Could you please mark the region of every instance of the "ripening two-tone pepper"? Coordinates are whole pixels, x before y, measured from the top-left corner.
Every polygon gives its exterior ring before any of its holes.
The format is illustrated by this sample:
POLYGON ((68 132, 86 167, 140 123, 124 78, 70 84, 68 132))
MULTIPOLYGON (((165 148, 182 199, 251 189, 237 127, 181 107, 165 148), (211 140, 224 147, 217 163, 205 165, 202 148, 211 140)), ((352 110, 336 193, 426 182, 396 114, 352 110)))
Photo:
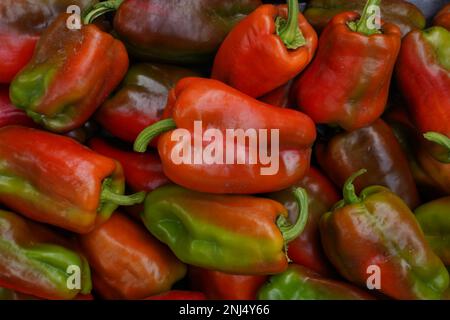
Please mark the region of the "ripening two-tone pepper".
POLYGON ((66 12, 70 5, 74 5, 83 10, 97 2, 96 0, 1 0, 0 5, 0 83, 10 83, 14 77, 28 62, 32 57, 36 44, 39 39, 40 35, 59 14, 66 12))
POLYGON ((74 232, 85 233, 107 220, 115 209, 120 205, 131 205, 142 202, 145 196, 143 192, 128 196, 123 196, 125 185, 122 168, 117 161, 107 158, 92 151, 70 138, 30 128, 15 126, 9 126, 0 129, 0 202, 12 209, 34 220, 54 225, 74 232))
POLYGON ((449 284, 449 273, 442 262, 429 245, 414 215, 404 202, 387 188, 375 185, 365 188, 358 196, 353 185, 353 180, 367 171, 362 169, 351 176, 346 182, 343 189, 344 199, 335 205, 332 211, 323 216, 320 223, 321 236, 324 249, 329 259, 343 277, 355 284, 365 287, 370 283, 375 286, 378 282, 380 292, 394 299, 441 299, 449 284), (378 280, 373 282, 368 278, 372 275, 378 280))
POLYGON ((373 20, 374 14, 371 10, 372 6, 379 4, 380 0, 369 0, 361 17, 357 12, 344 12, 334 17, 326 27, 319 39, 319 48, 315 58, 308 68, 301 74, 294 90, 299 108, 313 119, 315 123, 339 126, 348 131, 352 131, 369 125, 381 116, 386 106, 392 73, 401 44, 401 31, 395 24, 381 22, 380 29, 373 20))
POLYGON ((148 230, 158 239, 169 246, 176 256, 185 263, 195 266, 227 273, 243 275, 263 275, 279 273, 285 270, 288 265, 288 259, 284 250, 287 243, 295 239, 304 230, 308 217, 308 198, 304 189, 295 189, 294 194, 297 200, 300 212, 294 225, 287 220, 287 210, 279 203, 272 200, 250 196, 228 195, 219 195, 195 192, 175 185, 159 187, 148 195, 145 202, 145 209, 142 215, 142 219, 148 230))
POLYGON ((318 274, 301 265, 291 264, 285 272, 275 275, 270 277, 266 284, 258 291, 258 299, 263 300, 369 300, 374 299, 369 294, 358 288, 342 282, 325 278, 318 274))
POLYGON ((142 130, 160 120, 170 91, 180 79, 187 77, 198 76, 198 74, 188 69, 168 65, 147 63, 132 65, 127 74, 120 87, 113 96, 102 105, 97 112, 96 119, 101 125, 105 129, 114 136, 128 142, 133 142, 142 130))
POLYGON ((339 133, 334 136, 327 142, 321 142, 316 145, 316 157, 321 167, 334 182, 337 186, 342 187, 349 176, 361 168, 366 168, 368 173, 358 179, 355 183, 356 190, 359 192, 366 187, 373 185, 383 185, 399 196, 410 208, 414 208, 418 206, 420 202, 419 196, 415 182, 408 164, 408 160, 390 127, 380 119, 369 126, 350 132, 345 132, 339 133))
POLYGON ((289 0, 289 9, 283 5, 262 5, 238 24, 226 37, 217 54, 213 65, 212 78, 222 81, 252 97, 260 97, 279 87, 299 74, 311 62, 317 47, 317 34, 299 11, 298 0, 289 0))
POLYGON ((429 141, 429 152, 438 160, 445 163, 450 163, 450 31, 438 26, 421 31, 413 31, 404 38, 397 63, 396 73, 398 84, 406 100, 409 111, 416 127, 429 141))
POLYGON ((309 209, 308 221, 303 232, 296 239, 289 243, 288 248, 288 257, 295 263, 306 267, 322 275, 331 275, 334 273, 324 254, 320 238, 319 226, 319 222, 322 215, 329 211, 334 204, 341 199, 333 184, 320 171, 311 166, 305 177, 300 180, 291 187, 281 191, 269 194, 268 197, 281 203, 288 209, 290 222, 296 222, 298 211, 297 203, 291 191, 297 187, 302 187, 307 191, 309 203, 308 207, 309 209))
POLYGON ((97 4, 85 15, 85 21, 90 22, 99 16, 107 12, 116 11, 114 19, 114 29, 118 35, 126 44, 130 54, 144 61, 156 61, 177 64, 196 64, 211 60, 223 40, 231 29, 243 18, 261 4, 261 0, 185 0, 181 1, 167 0, 110 0, 97 4))
POLYGON ((44 226, 28 220, 11 212, 0 210, 0 287, 5 288, 44 299, 74 299, 78 293, 87 294, 92 290, 91 278, 89 265, 84 257, 70 248, 68 240, 44 226))
POLYGON ((95 25, 84 25, 79 29, 69 29, 66 24, 69 14, 61 14, 46 30, 41 36, 32 59, 16 76, 10 86, 10 97, 14 105, 25 110, 34 121, 51 131, 58 132, 67 132, 82 126, 121 81, 128 69, 128 56, 124 45, 109 34, 102 31, 95 25))
POLYGON ((433 20, 433 25, 436 26, 440 26, 446 28, 449 32, 450 30, 450 4, 447 4, 437 13, 433 20))
POLYGON ((433 250, 441 259, 444 264, 448 267, 450 266, 450 197, 445 197, 430 202, 421 206, 415 210, 416 218, 422 229, 428 242, 433 250))
MULTIPOLYGON (((400 29, 404 37, 410 30, 418 29, 423 29, 426 24, 426 19, 420 9, 410 2, 403 0, 381 0, 381 17, 387 22, 397 25, 400 29)), ((320 31, 324 29, 328 23, 336 15, 348 11, 356 11, 361 14, 364 8, 365 0, 310 0, 304 14, 309 23, 317 30, 320 31)))
POLYGON ((184 277, 186 273, 186 266, 177 259, 169 249, 149 234, 144 227, 116 211, 109 220, 88 234, 79 236, 81 247, 91 265, 94 289, 102 298, 111 299, 144 299, 150 296, 162 293, 170 290, 173 284, 184 277))
POLYGON ((170 93, 163 120, 145 129, 135 142, 135 151, 144 152, 152 139, 161 134, 158 141, 158 149, 165 175, 172 181, 184 187, 201 192, 250 194, 277 191, 288 187, 303 177, 309 168, 311 148, 316 136, 315 126, 309 117, 295 110, 274 107, 258 101, 216 80, 197 78, 183 78, 170 93), (251 160, 251 148, 243 148, 244 143, 236 135, 240 131, 249 134, 256 132, 253 140, 257 139, 258 147, 251 160), (202 148, 208 142, 205 136, 208 129, 215 129, 217 141, 202 148), (273 159, 271 163, 264 164, 260 154, 266 152, 273 159), (278 133, 278 141, 272 141, 278 133))

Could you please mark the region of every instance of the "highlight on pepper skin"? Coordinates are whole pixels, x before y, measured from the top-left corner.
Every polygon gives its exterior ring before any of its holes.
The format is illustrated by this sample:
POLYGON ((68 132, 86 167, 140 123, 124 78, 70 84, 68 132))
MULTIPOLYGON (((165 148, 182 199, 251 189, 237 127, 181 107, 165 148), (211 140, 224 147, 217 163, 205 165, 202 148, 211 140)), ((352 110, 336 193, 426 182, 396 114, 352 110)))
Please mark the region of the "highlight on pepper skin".
MULTIPOLYGON (((450 300, 450 5, 444 0, 225 0, 4 0, 0 1, 0 262, 0 300, 148 300, 187 300, 450 300)), ((268 301, 263 311, 272 312, 268 301)))

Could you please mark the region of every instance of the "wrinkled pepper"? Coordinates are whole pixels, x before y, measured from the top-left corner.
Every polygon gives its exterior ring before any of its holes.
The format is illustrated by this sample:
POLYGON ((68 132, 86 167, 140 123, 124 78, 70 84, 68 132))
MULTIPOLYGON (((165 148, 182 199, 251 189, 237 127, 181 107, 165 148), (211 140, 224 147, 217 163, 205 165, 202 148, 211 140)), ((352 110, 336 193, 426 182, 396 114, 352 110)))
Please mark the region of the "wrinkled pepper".
POLYGON ((206 298, 205 294, 201 292, 187 291, 178 290, 174 290, 172 291, 168 291, 168 292, 153 296, 147 298, 144 300, 206 300, 206 298))
POLYGON ((70 138, 30 128, 15 126, 9 126, 0 129, 0 202, 22 214, 34 220, 58 226, 68 230, 80 233, 86 233, 109 218, 113 211, 120 205, 130 205, 142 202, 145 196, 143 192, 128 196, 123 195, 125 185, 122 168, 118 162, 95 153, 70 138))
POLYGON ((285 245, 296 238, 303 230, 308 218, 308 198, 306 192, 302 189, 295 189, 294 194, 299 204, 300 213, 294 225, 287 220, 287 210, 279 203, 273 200, 248 196, 207 194, 188 190, 175 185, 159 187, 148 195, 145 202, 145 210, 141 217, 148 230, 158 239, 169 246, 178 258, 185 263, 195 266, 233 274, 248 275, 261 275, 272 274, 284 271, 287 267, 288 261, 284 249, 285 245))
POLYGON ((445 28, 450 31, 450 4, 447 4, 437 13, 433 20, 433 25, 436 26, 440 26, 445 28))
MULTIPOLYGON (((412 30, 425 28, 426 23, 426 19, 420 9, 410 2, 403 0, 381 0, 381 7, 380 5, 382 19, 399 27, 403 36, 412 30)), ((310 0, 304 14, 309 23, 318 31, 322 31, 329 22, 336 15, 348 11, 356 11, 360 14, 364 8, 365 0, 310 0)))
POLYGON ((106 141, 100 138, 94 138, 89 143, 90 148, 94 151, 102 155, 116 160, 122 165, 127 185, 134 191, 150 191, 169 182, 162 170, 161 162, 157 154, 152 153, 140 154, 130 151, 123 150, 110 144, 106 141))
POLYGON ((185 0, 181 1, 171 0, 110 0, 96 5, 85 15, 85 22, 90 22, 104 13, 117 10, 114 20, 114 28, 120 38, 124 40, 131 55, 146 61, 155 61, 179 64, 196 64, 211 60, 214 54, 229 31, 243 18, 261 4, 261 0, 185 0))
POLYGON ((365 288, 368 284, 370 275, 374 275, 379 281, 377 289, 382 293, 394 299, 440 299, 449 285, 449 274, 439 257, 431 249, 414 215, 404 202, 387 188, 375 185, 365 188, 358 197, 352 181, 367 171, 362 169, 350 176, 343 188, 343 200, 337 203, 331 212, 325 213, 320 222, 320 227, 322 242, 327 256, 342 276, 353 283, 365 288))
POLYGON ((205 293, 208 299, 213 300, 256 300, 256 295, 261 286, 265 283, 267 276, 255 275, 241 275, 229 274, 217 271, 204 269, 196 267, 190 267, 189 270, 188 275, 192 288, 205 293))
POLYGON ((48 130, 56 132, 66 132, 82 126, 120 82, 128 69, 128 56, 124 45, 109 34, 102 31, 95 25, 86 25, 78 29, 68 29, 66 25, 69 14, 62 14, 43 33, 38 43, 32 59, 17 75, 10 86, 10 97, 14 105, 25 110, 32 119, 43 126, 48 130))
MULTIPOLYGON (((145 129, 136 140, 134 151, 144 152, 152 139, 162 133, 158 141, 158 149, 166 176, 172 181, 184 187, 197 191, 215 193, 234 193, 247 194, 277 191, 288 187, 303 177, 309 167, 312 144, 316 136, 314 123, 305 115, 298 111, 270 106, 256 100, 216 80, 197 78, 185 78, 171 91, 163 120, 145 129), (236 140, 227 139, 227 131, 236 130, 256 130, 260 134, 265 130, 272 137, 273 131, 279 131, 279 143, 271 145, 271 140, 267 139, 267 151, 278 147, 278 171, 259 161, 250 162, 249 148, 244 149, 236 140), (186 152, 180 152, 180 140, 174 139, 172 134, 177 131, 183 133, 182 137, 185 143, 186 132, 193 137, 200 129, 203 133, 212 128, 216 129, 224 137, 219 146, 215 143, 216 149, 212 164, 208 164, 210 160, 206 153, 190 138, 191 145, 186 152), (182 162, 175 161, 173 154, 184 153, 182 162), (185 160, 186 153, 193 158, 203 157, 199 161, 192 159, 185 160), (262 174, 264 169, 272 170, 267 174, 262 174), (216 159, 222 150, 222 158, 216 159), (227 153, 227 149, 235 151, 227 153)), ((258 153, 264 152, 261 139, 258 153)), ((276 153, 271 152, 274 161, 276 153)))
POLYGON ((186 266, 176 259, 169 249, 154 238, 140 225, 116 211, 108 221, 91 232, 79 237, 80 244, 92 268, 93 284, 95 290, 102 298, 111 299, 142 299, 170 290, 173 284, 184 277, 186 273, 186 266))
POLYGON ((348 284, 334 280, 324 278, 320 275, 310 270, 303 266, 291 264, 285 272, 272 276, 264 286, 259 290, 258 297, 259 300, 368 300, 373 299, 369 294, 358 288, 348 284))
POLYGON ((289 10, 283 5, 277 6, 268 4, 261 6, 239 23, 227 36, 221 46, 215 58, 212 73, 212 78, 222 81, 252 97, 259 97, 277 88, 292 79, 304 69, 312 59, 317 47, 317 34, 299 11, 298 0, 288 0, 289 10))
POLYGON ((400 47, 401 41, 401 34, 399 28, 394 24, 382 22, 381 29, 367 27, 373 16, 369 13, 372 6, 377 4, 381 0, 369 0, 361 17, 357 12, 344 12, 334 17, 320 36, 317 55, 309 67, 300 76, 295 86, 298 107, 313 119, 315 123, 337 125, 348 131, 352 131, 369 125, 379 118, 385 109, 393 70, 400 47))
POLYGON ((441 27, 434 27, 421 31, 414 31, 407 35, 403 41, 396 68, 397 82, 406 100, 409 111, 418 130, 429 140, 429 152, 438 160, 445 163, 450 163, 450 32, 441 27))
POLYGON ((422 229, 428 242, 433 250, 441 259, 446 266, 450 266, 450 197, 445 197, 430 202, 421 206, 415 210, 416 218, 422 229))
POLYGON ((308 221, 304 230, 299 237, 288 244, 288 257, 295 263, 306 267, 322 275, 332 275, 333 273, 323 251, 320 238, 319 226, 319 222, 322 215, 330 210, 331 208, 340 198, 333 184, 317 169, 311 167, 305 177, 297 182, 290 188, 274 193, 267 195, 272 199, 277 201, 284 205, 288 210, 289 214, 289 220, 292 222, 296 221, 298 213, 298 209, 296 201, 292 194, 293 188, 300 187, 304 188, 308 192, 309 206, 308 204, 309 212, 308 221))
POLYGON ((176 85, 177 81, 185 77, 196 76, 196 73, 188 69, 173 66, 158 64, 138 64, 132 66, 129 70, 118 91, 100 107, 96 115, 97 121, 110 133, 114 136, 129 142, 134 142, 140 132, 148 126, 160 120, 167 102, 169 91, 176 85))
POLYGON ((28 117, 24 111, 17 108, 10 102, 9 95, 9 91, 8 87, 0 86, 0 128, 9 125, 19 125, 31 127, 35 125, 31 118, 28 117))
POLYGON ((329 142, 320 142, 316 147, 316 153, 317 159, 321 167, 334 182, 341 188, 349 176, 356 171, 362 168, 367 168, 368 174, 363 176, 356 181, 355 185, 358 192, 364 188, 375 184, 385 186, 402 198, 410 208, 414 208, 420 203, 418 192, 405 155, 391 128, 379 118, 373 125, 351 132, 346 132, 335 135, 329 142))
POLYGON ((0 83, 10 83, 14 77, 28 62, 31 58, 40 35, 59 14, 66 12, 69 6, 76 5, 82 10, 96 3, 96 0, 2 0, 0 3, 0 44, 0 83))
POLYGON ((90 268, 85 258, 68 246, 67 240, 55 232, 43 226, 10 212, 0 210, 0 287, 5 288, 44 299, 74 299, 78 293, 88 294, 91 288, 90 268), (71 270, 77 267, 79 272, 79 280, 70 278, 78 276, 71 270))

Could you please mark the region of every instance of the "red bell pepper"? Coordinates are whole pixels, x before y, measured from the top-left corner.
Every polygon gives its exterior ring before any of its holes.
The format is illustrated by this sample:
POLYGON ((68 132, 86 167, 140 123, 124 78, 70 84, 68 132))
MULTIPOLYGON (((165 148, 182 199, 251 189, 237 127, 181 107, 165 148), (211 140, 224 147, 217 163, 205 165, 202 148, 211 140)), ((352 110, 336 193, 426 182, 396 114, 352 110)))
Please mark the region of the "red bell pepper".
POLYGON ((190 280, 191 286, 195 289, 205 293, 209 300, 255 300, 259 289, 265 282, 268 276, 248 275, 239 275, 229 274, 217 271, 190 266, 188 275, 190 280))
POLYGON ((286 108, 295 108, 295 102, 291 92, 295 80, 291 80, 283 85, 271 91, 258 99, 259 100, 270 105, 286 108))
POLYGON ((93 270, 93 287, 101 297, 108 299, 142 299, 170 290, 172 285, 186 275, 186 266, 179 261, 169 249, 149 234, 144 227, 136 223, 120 213, 114 213, 108 221, 90 233, 79 237, 82 248, 93 270))
POLYGON ((389 23, 382 23, 381 29, 367 29, 369 5, 377 4, 381 0, 369 0, 361 17, 357 12, 346 12, 336 15, 325 28, 319 39, 319 49, 315 58, 306 71, 301 74, 295 88, 298 107, 313 119, 315 123, 337 125, 348 131, 352 131, 369 125, 381 116, 386 106, 392 73, 401 43, 401 31, 396 25, 389 23))
POLYGON ((443 27, 450 31, 450 4, 447 4, 437 13, 433 20, 433 25, 443 27))
POLYGON ((122 165, 124 172, 126 183, 135 191, 144 191, 148 192, 153 190, 156 188, 169 182, 162 170, 161 162, 157 154, 151 153, 141 154, 130 151, 126 151, 115 147, 108 143, 104 140, 99 138, 94 138, 89 143, 90 148, 102 155, 116 160, 122 165))
POLYGON ((308 221, 304 230, 299 237, 288 244, 288 256, 293 262, 306 267, 322 275, 330 275, 334 274, 331 266, 328 262, 326 257, 323 251, 320 239, 319 226, 320 218, 341 198, 331 181, 318 170, 311 166, 305 177, 296 183, 290 188, 279 192, 268 194, 269 197, 283 204, 289 210, 289 218, 292 222, 297 220, 298 210, 297 204, 292 194, 292 188, 301 187, 307 191, 309 203, 309 214, 308 221))
MULTIPOLYGON (((308 169, 310 160, 310 148, 316 137, 315 126, 309 117, 295 110, 273 107, 258 101, 216 80, 197 78, 184 78, 171 92, 163 120, 144 130, 135 142, 135 151, 144 152, 149 142, 156 136, 162 133, 158 141, 158 149, 166 176, 172 181, 180 185, 193 190, 212 193, 242 193, 247 194, 277 191, 288 187, 303 177, 308 169), (271 137, 274 129, 279 131, 279 144, 273 147, 279 149, 277 170, 266 175, 262 174, 263 165, 261 161, 249 162, 249 147, 238 153, 245 154, 245 159, 238 159, 237 138, 226 140, 227 132, 234 130, 256 130, 260 136, 263 129, 271 137), (195 121, 202 121, 198 129, 204 132, 208 129, 216 129, 224 138, 216 149, 222 149, 222 157, 210 164, 204 160, 202 150, 194 144, 196 129, 195 121), (191 158, 181 162, 175 161, 173 154, 180 154, 180 142, 172 137, 173 130, 178 129, 184 134, 183 138, 191 134, 187 155, 191 158), (234 151, 232 157, 227 152, 231 147, 234 151), (198 162, 194 161, 197 156, 203 157, 198 162)), ((268 138, 267 149, 271 150, 272 146, 268 138)), ((261 146, 257 152, 265 152, 261 146)), ((203 141, 201 146, 207 142, 203 141)))
POLYGON ((299 11, 298 0, 289 0, 289 11, 285 5, 276 6, 268 4, 261 6, 243 20, 228 34, 217 53, 212 70, 212 78, 222 81, 252 97, 259 97, 268 93, 292 79, 304 69, 313 58, 317 45, 317 34, 299 11))

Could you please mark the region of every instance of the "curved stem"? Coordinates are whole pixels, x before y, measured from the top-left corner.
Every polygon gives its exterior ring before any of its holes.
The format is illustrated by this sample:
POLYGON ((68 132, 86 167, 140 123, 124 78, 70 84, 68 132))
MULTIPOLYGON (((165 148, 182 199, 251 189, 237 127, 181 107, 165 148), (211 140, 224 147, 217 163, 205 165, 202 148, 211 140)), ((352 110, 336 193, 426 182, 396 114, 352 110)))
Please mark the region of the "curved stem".
POLYGON ((142 131, 139 135, 135 141, 134 146, 134 151, 142 153, 146 151, 148 144, 157 136, 164 132, 172 130, 177 128, 175 121, 170 118, 169 119, 165 119, 153 124, 142 131))
POLYGON ((365 169, 360 169, 360 170, 350 176, 346 181, 343 188, 343 193, 345 204, 352 204, 360 202, 361 200, 356 194, 354 184, 353 186, 353 181, 358 177, 366 173, 368 171, 365 169))
POLYGON ((297 220, 294 224, 290 224, 287 219, 287 218, 283 216, 279 216, 277 220, 277 224, 283 236, 285 243, 289 243, 298 237, 303 231, 305 227, 308 220, 308 196, 306 191, 302 188, 296 188, 293 190, 293 194, 297 203, 299 212, 297 220))
POLYGON ((381 0, 368 0, 364 8, 360 18, 357 24, 356 31, 358 32, 366 35, 370 35, 378 32, 380 30, 374 26, 370 26, 369 20, 373 17, 374 13, 372 9, 374 5, 375 6, 380 7, 381 0))
POLYGON ((436 132, 428 132, 423 135, 426 140, 427 138, 427 140, 435 143, 440 145, 444 147, 450 151, 450 138, 440 133, 436 132))
POLYGON ((106 179, 103 183, 101 195, 100 200, 101 203, 110 202, 108 203, 113 203, 120 206, 129 206, 143 202, 145 198, 146 194, 145 192, 140 192, 130 195, 116 194, 111 188, 111 179, 106 179))
POLYGON ((288 49, 296 49, 306 44, 306 41, 298 25, 298 21, 299 7, 298 0, 288 0, 288 21, 278 16, 275 22, 277 34, 282 40, 288 49))
POLYGON ((100 2, 92 6, 85 14, 83 19, 83 23, 86 24, 92 23, 93 21, 102 15, 103 15, 109 12, 116 11, 119 7, 122 4, 123 0, 110 0, 106 1, 100 2))

